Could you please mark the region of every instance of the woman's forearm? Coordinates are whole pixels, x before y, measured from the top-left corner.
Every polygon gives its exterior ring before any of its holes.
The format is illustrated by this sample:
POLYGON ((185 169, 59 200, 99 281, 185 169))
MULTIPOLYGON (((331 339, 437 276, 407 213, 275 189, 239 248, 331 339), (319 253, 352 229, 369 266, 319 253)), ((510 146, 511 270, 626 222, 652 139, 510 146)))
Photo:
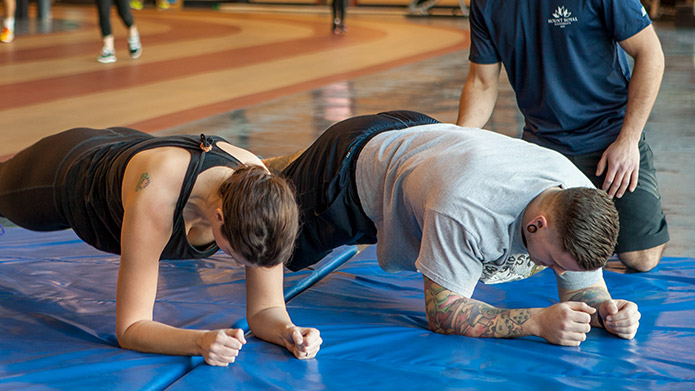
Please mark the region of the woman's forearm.
POLYGON ((143 320, 134 323, 125 330, 118 338, 119 343, 122 348, 143 352, 173 355, 201 355, 202 351, 200 341, 207 330, 199 330, 181 329, 158 322, 147 320, 143 320))
POLYGON ((248 317, 249 326, 253 334, 257 337, 265 341, 285 347, 285 342, 283 338, 283 333, 286 329, 294 326, 285 308, 283 307, 269 307, 253 315, 248 317))

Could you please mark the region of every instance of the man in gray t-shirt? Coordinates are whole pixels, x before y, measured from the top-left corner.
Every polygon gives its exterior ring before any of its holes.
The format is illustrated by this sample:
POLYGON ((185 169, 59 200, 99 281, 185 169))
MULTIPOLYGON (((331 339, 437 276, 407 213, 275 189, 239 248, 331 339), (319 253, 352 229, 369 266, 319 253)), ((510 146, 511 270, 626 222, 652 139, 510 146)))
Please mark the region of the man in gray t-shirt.
MULTIPOLYGON (((533 199, 547 189, 554 188, 593 187, 592 183, 562 155, 532 144, 491 132, 439 123, 412 127, 401 131, 380 133, 366 144, 357 160, 356 181, 359 199, 366 214, 376 225, 377 231, 379 264, 386 271, 417 270, 438 283, 469 298, 477 282, 494 283, 516 280, 527 277, 540 269, 530 260, 522 239, 522 212, 533 199)), ((575 273, 561 284, 567 288, 581 288, 591 285, 600 279, 601 269, 590 272, 575 273)))
POLYGON ((615 244, 618 228, 617 213, 610 199, 600 191, 567 159, 554 151, 488 131, 440 123, 420 113, 398 111, 348 119, 331 127, 300 156, 273 159, 267 162, 271 169, 281 169, 295 184, 303 221, 297 248, 287 267, 295 270, 315 263, 327 252, 341 244, 378 243, 377 255, 380 266, 386 271, 417 270, 423 274, 427 315, 432 331, 443 333, 504 338, 537 335, 555 344, 578 345, 592 326, 604 326, 613 334, 629 339, 635 335, 640 315, 634 302, 610 299, 601 271, 615 244), (477 282, 498 283, 527 277, 544 268, 551 267, 556 273, 561 303, 545 308, 501 310, 471 298, 477 282))

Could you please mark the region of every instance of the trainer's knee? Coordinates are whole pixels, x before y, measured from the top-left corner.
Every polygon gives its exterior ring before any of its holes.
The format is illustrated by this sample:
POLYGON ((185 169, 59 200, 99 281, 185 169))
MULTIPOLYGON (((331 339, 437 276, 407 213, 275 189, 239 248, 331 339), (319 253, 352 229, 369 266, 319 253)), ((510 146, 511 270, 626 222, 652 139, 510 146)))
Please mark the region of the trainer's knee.
POLYGON ((619 253, 618 257, 623 264, 636 271, 641 272, 647 272, 653 269, 659 264, 665 245, 666 244, 644 250, 629 252, 619 253))

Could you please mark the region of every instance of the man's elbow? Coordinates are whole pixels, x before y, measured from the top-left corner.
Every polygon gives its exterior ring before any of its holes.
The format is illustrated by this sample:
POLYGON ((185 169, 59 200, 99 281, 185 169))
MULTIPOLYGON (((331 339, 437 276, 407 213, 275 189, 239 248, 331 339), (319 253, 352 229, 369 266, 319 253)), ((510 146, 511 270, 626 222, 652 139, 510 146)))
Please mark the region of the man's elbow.
POLYGON ((653 73, 660 77, 662 77, 665 70, 665 56, 663 51, 660 45, 655 45, 654 47, 650 47, 646 53, 650 53, 644 57, 651 68, 653 73))
POLYGON ((648 60, 655 75, 656 75, 661 79, 664 73, 665 69, 665 56, 663 51, 660 45, 655 45, 649 48, 650 52, 649 57, 648 55, 649 60, 648 60))
POLYGON ((440 321, 437 316, 429 313, 426 314, 426 315, 428 323, 429 329, 433 332, 441 334, 450 334, 450 332, 447 332, 447 329, 443 327, 440 321))
POLYGON ((432 332, 445 335, 460 335, 470 337, 480 337, 481 335, 475 333, 473 329, 469 328, 465 328, 459 329, 449 322, 443 322, 436 318, 429 315, 427 316, 428 324, 429 328, 432 332))
POLYGON ((665 70, 665 58, 664 54, 662 50, 659 50, 658 65, 659 73, 662 77, 665 70))
POLYGON ((450 329, 444 328, 438 325, 434 325, 430 323, 429 326, 430 330, 435 333, 439 334, 448 335, 455 334, 455 332, 454 331, 450 329))

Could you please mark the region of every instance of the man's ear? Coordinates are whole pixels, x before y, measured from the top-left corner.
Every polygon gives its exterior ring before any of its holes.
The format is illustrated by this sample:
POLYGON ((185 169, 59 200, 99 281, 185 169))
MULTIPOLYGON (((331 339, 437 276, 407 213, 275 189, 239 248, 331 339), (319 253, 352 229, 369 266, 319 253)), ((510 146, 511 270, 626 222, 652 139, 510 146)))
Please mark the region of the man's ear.
POLYGON ((533 224, 537 229, 542 229, 548 227, 548 220, 546 216, 544 215, 539 215, 535 217, 529 222, 529 224, 533 224))

